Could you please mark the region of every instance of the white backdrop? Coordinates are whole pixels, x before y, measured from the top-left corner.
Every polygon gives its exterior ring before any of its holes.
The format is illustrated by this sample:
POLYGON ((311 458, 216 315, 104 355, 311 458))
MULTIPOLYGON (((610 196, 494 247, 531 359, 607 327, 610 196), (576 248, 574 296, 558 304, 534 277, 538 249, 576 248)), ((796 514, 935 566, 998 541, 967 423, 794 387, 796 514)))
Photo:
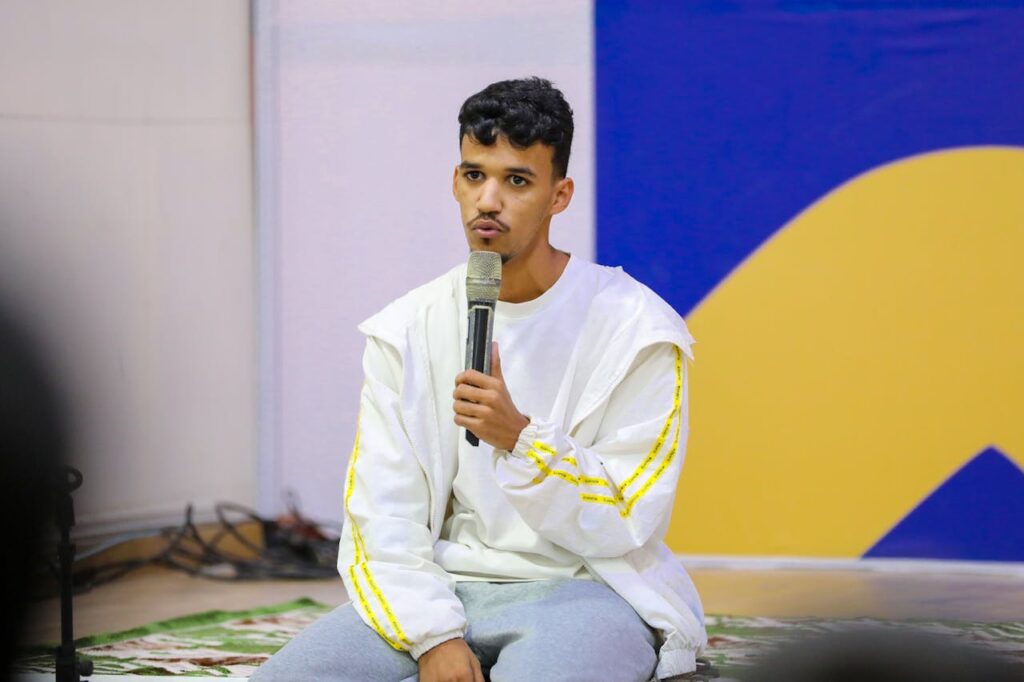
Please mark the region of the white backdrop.
POLYGON ((464 260, 467 253, 456 204, 451 195, 451 176, 458 159, 457 112, 464 99, 495 80, 532 75, 547 77, 562 89, 576 113, 576 134, 569 173, 577 182, 573 206, 553 222, 552 239, 557 246, 587 259, 592 259, 594 206, 592 20, 592 0, 422 3, 414 1, 361 2, 266 2, 257 6, 258 157, 260 178, 262 447, 260 458, 260 506, 265 513, 280 511, 283 489, 298 491, 305 513, 324 520, 340 520, 343 475, 354 435, 363 341, 355 326, 395 297, 464 260))

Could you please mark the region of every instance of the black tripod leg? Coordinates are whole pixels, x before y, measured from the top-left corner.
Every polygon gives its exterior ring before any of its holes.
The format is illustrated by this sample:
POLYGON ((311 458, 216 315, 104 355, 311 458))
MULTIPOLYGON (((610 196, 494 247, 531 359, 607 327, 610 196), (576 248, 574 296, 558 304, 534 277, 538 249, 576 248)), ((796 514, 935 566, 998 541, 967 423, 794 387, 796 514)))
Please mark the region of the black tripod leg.
POLYGON ((72 577, 73 565, 76 548, 70 539, 70 531, 75 524, 74 507, 71 493, 82 485, 82 474, 74 468, 67 466, 62 470, 63 478, 59 483, 56 504, 56 524, 60 533, 58 552, 60 567, 61 589, 61 644, 56 651, 56 682, 80 682, 82 676, 92 676, 93 666, 91 661, 79 660, 75 650, 73 630, 73 581, 72 577))

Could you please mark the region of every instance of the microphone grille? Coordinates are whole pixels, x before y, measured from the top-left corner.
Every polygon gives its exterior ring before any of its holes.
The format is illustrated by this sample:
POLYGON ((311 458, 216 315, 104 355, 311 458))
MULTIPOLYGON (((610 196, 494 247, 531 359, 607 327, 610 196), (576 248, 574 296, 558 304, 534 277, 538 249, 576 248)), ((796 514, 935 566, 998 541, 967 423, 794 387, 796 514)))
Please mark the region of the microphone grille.
POLYGON ((475 251, 470 253, 467 269, 466 285, 467 289, 467 298, 471 301, 492 302, 496 301, 500 292, 502 266, 500 254, 487 251, 475 251))

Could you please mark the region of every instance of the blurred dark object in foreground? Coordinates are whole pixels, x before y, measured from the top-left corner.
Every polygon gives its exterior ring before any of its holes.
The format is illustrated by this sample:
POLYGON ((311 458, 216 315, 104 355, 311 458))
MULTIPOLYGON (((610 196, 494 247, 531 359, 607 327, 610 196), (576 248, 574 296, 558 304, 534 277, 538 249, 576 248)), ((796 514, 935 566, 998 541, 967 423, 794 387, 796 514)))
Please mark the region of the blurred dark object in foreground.
POLYGON ((866 628, 833 632, 786 644, 764 658, 740 678, 746 682, 1018 682, 1024 680, 1024 664, 1001 657, 995 653, 949 637, 905 630, 866 628))
POLYGON ((44 364, 40 349, 4 310, 0 308, 0 536, 3 540, 0 556, 3 571, 0 601, 0 679, 8 679, 13 651, 20 639, 27 614, 30 572, 34 562, 34 553, 52 518, 53 500, 52 491, 68 446, 66 415, 56 387, 44 364))

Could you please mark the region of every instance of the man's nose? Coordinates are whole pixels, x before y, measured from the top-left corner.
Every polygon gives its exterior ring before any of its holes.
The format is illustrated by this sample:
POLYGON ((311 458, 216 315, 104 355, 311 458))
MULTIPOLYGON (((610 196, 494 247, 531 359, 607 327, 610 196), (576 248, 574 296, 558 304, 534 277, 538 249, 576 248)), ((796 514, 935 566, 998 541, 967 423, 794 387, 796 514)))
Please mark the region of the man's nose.
POLYGON ((495 179, 488 179, 481 187, 476 206, 479 213, 495 213, 501 210, 501 203, 500 190, 498 183, 495 179))

